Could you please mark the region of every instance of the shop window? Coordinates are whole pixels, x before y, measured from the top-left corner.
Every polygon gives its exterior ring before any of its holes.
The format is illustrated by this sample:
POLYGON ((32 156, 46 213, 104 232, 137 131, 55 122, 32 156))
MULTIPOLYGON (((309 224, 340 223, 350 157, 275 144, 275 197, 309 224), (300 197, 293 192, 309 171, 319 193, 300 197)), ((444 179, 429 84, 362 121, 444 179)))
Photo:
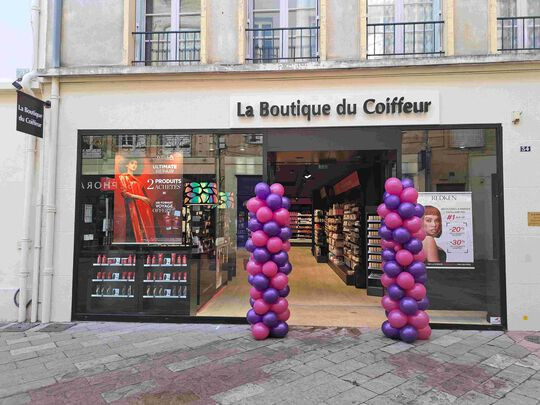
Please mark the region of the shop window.
POLYGON ((137 7, 137 32, 134 33, 136 54, 134 63, 150 65, 162 65, 191 62, 198 62, 200 58, 200 43, 201 9, 200 0, 138 0, 137 7))
POLYGON ((248 0, 248 18, 246 31, 248 47, 246 60, 256 63, 273 63, 281 61, 302 61, 319 60, 319 10, 318 0, 248 0))
POLYGON ((392 56, 433 55, 440 55, 444 53, 442 47, 443 39, 442 0, 368 0, 368 22, 367 26, 368 44, 368 57, 392 56))
POLYGON ((77 206, 75 253, 76 315, 118 314, 141 316, 196 316, 223 287, 237 279, 236 269, 243 266, 244 254, 237 250, 238 236, 246 233, 248 217, 244 205, 254 181, 260 181, 262 170, 262 145, 248 144, 251 134, 149 134, 145 135, 82 135, 80 141, 81 162, 77 206), (244 187, 247 177, 249 186, 244 187))
POLYGON ((500 173, 497 163, 497 138, 495 129, 457 129, 451 130, 407 131, 402 134, 402 176, 413 178, 420 192, 419 201, 425 206, 424 229, 428 235, 424 244, 428 257, 428 282, 427 286, 432 322, 448 322, 486 324, 501 324, 500 279, 502 248, 499 219, 502 215, 500 205, 500 173))
POLYGON ((537 0, 497 0, 498 32, 498 51, 519 50, 531 50, 540 49, 540 2, 537 0))

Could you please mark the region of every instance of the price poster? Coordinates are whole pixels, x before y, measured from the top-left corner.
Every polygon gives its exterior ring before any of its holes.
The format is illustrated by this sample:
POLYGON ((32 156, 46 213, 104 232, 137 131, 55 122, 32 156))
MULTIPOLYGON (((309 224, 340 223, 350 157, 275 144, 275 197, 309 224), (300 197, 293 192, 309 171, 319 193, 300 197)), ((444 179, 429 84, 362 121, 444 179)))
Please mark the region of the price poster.
POLYGON ((474 254, 472 208, 472 192, 427 192, 419 194, 418 202, 426 208, 423 219, 423 227, 427 236, 423 243, 427 258, 428 267, 449 268, 474 268, 474 254))

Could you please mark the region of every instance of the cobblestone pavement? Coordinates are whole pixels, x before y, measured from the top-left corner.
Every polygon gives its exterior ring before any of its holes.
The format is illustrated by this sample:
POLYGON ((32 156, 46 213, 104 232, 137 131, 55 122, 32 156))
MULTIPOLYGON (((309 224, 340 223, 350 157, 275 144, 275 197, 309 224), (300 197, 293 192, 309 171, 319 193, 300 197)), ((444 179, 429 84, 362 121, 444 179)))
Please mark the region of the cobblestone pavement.
POLYGON ((268 404, 279 403, 302 404, 440 404, 444 403, 499 404, 537 404, 540 397, 540 343, 540 333, 505 333, 494 331, 465 331, 435 330, 431 340, 410 345, 385 339, 378 330, 347 328, 293 328, 286 339, 254 341, 245 325, 157 324, 83 322, 61 332, 43 332, 41 324, 25 332, 7 332, 0 328, 0 404, 159 404, 268 404))

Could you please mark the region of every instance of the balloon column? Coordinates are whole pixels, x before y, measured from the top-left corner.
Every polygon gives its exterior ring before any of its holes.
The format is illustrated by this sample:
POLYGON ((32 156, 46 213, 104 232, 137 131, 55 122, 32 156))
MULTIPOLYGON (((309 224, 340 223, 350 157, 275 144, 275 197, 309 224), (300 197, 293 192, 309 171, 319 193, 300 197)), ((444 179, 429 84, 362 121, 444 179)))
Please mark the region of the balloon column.
POLYGON ((286 321, 291 317, 286 297, 289 295, 288 276, 292 270, 288 255, 290 248, 289 240, 292 234, 289 227, 290 219, 290 200, 284 196, 284 187, 277 183, 270 185, 260 182, 255 187, 255 197, 248 200, 247 205, 249 216, 248 228, 251 232, 251 237, 247 241, 245 247, 251 254, 250 259, 247 263, 246 269, 249 274, 248 280, 251 285, 250 294, 250 303, 252 308, 247 313, 247 319, 251 326, 252 334, 256 340, 264 339, 269 336, 283 338, 288 332, 288 325, 286 321))
POLYGON ((383 323, 381 329, 385 336, 394 339, 400 339, 408 343, 413 342, 417 339, 428 339, 431 334, 428 315, 425 311, 428 307, 429 303, 424 285, 427 280, 426 267, 424 263, 426 257, 422 243, 426 235, 422 227, 422 219, 424 212, 424 207, 417 203, 418 194, 411 179, 388 178, 385 184, 384 202, 377 207, 377 213, 382 219, 379 233, 381 240, 383 267, 384 272, 381 281, 386 290, 386 295, 382 298, 381 303, 386 312, 388 320, 383 323))

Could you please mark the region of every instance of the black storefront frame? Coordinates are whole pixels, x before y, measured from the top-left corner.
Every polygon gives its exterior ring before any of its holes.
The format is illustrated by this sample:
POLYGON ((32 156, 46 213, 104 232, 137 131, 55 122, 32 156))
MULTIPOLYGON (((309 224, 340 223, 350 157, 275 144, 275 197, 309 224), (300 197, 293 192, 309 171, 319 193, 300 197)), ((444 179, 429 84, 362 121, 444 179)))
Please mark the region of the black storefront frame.
MULTIPOLYGON (((105 129, 77 130, 77 158, 75 198, 74 247, 72 277, 72 320, 89 321, 112 321, 178 323, 211 323, 234 324, 248 324, 244 317, 214 316, 188 316, 121 314, 90 314, 77 312, 77 291, 78 285, 77 262, 80 252, 80 228, 79 219, 81 214, 79 205, 80 197, 80 184, 82 173, 82 155, 80 151, 83 136, 134 135, 168 135, 199 134, 203 135, 252 134, 263 135, 263 168, 267 167, 268 143, 268 136, 273 132, 285 129, 298 129, 298 127, 277 128, 188 129, 150 129, 124 130, 120 129, 110 130, 105 129)), ((496 159, 498 180, 497 187, 499 192, 496 196, 499 209, 498 243, 500 248, 499 265, 499 292, 501 316, 502 320, 501 325, 488 325, 457 323, 430 323, 431 328, 436 329, 490 330, 507 330, 506 271, 504 205, 503 144, 502 137, 503 133, 501 124, 459 124, 457 125, 428 125, 356 126, 309 127, 329 130, 350 129, 373 129, 396 128, 402 131, 423 130, 484 129, 494 129, 496 133, 496 144, 497 150, 496 159)), ((401 165, 397 165, 397 176, 401 177, 401 165)), ((267 181, 267 171, 263 169, 263 179, 267 181)))

